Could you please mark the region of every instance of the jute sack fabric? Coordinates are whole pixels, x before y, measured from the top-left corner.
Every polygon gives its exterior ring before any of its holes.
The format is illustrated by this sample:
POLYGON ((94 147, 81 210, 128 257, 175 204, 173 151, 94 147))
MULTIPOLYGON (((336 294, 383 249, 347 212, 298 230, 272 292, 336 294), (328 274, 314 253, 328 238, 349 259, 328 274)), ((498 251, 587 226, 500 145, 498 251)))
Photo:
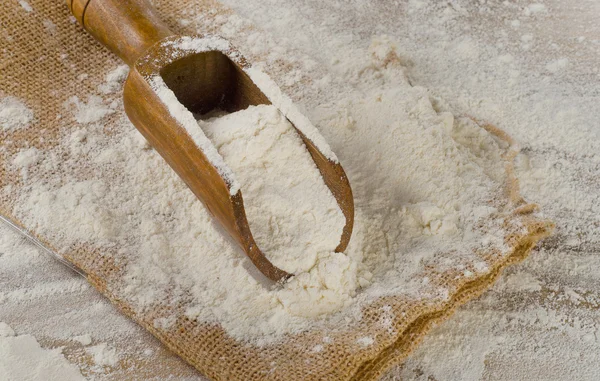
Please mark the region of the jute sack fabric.
MULTIPOLYGON (((86 274, 89 281, 125 314, 148 330, 169 348, 209 378, 219 380, 375 380, 390 367, 404 359, 433 324, 447 317, 461 304, 477 296, 493 283, 504 267, 526 257, 534 245, 551 231, 552 224, 537 217, 534 212, 536 206, 525 203, 519 195, 517 182, 512 173, 513 154, 505 156, 507 180, 502 220, 508 234, 504 241, 512 250, 510 256, 500 256, 493 252, 480 254, 491 270, 483 277, 466 279, 451 271, 439 272, 433 269, 426 276, 450 290, 450 297, 447 301, 407 300, 400 297, 387 296, 364 308, 362 319, 352 327, 330 332, 317 331, 291 335, 281 342, 260 348, 234 340, 216 324, 201 324, 184 316, 185 305, 159 305, 151 312, 139 313, 111 285, 118 281, 127 258, 119 258, 117 252, 103 251, 94 244, 94 236, 79 244, 63 247, 59 238, 40 235, 33 226, 26 226, 14 211, 20 191, 34 184, 27 183, 30 178, 58 179, 72 175, 59 168, 32 168, 38 176, 24 176, 11 166, 13 156, 21 149, 33 147, 43 153, 59 145, 61 134, 75 127, 75 122, 63 116, 65 102, 75 94, 83 99, 96 93, 108 70, 116 67, 121 61, 92 38, 71 18, 62 0, 27 0, 32 10, 28 11, 16 1, 7 2, 0 11, 0 97, 13 96, 24 101, 34 114, 34 121, 29 128, 11 131, 0 129, 2 144, 0 153, 0 213, 27 231, 86 274), (174 328, 156 328, 155 318, 172 314, 178 316, 174 328), (320 352, 312 351, 326 333, 334 342, 320 352), (357 339, 362 337, 376 338, 374 344, 366 347, 356 346, 357 339), (394 317, 391 328, 380 324, 384 311, 394 317)), ((219 4, 209 1, 162 0, 154 2, 160 14, 176 32, 187 33, 177 22, 177 16, 191 10, 198 13, 210 10, 212 16, 231 12, 219 4)), ((123 116, 118 113, 104 120, 106 133, 119 126, 118 121, 123 116)), ((491 126, 486 126, 487 130, 510 143, 510 138, 491 126)), ((81 173, 88 171, 82 163, 81 173)))

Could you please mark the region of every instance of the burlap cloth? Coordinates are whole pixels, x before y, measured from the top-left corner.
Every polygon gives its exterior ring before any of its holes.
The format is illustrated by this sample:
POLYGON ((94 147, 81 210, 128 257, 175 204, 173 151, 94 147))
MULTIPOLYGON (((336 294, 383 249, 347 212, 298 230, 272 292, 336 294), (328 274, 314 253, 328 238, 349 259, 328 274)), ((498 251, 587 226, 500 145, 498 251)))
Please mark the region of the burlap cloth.
MULTIPOLYGON (((506 237, 506 244, 513 248, 511 256, 499 256, 492 252, 481 255, 492 271, 487 275, 476 279, 465 279, 452 272, 429 274, 430 279, 436 279, 451 292, 451 297, 445 302, 411 301, 396 297, 386 297, 365 308, 362 320, 349 331, 327 332, 334 342, 319 353, 309 350, 322 341, 324 332, 311 332, 290 336, 283 342, 260 349, 231 339, 219 326, 197 323, 186 318, 179 308, 176 328, 160 329, 154 327, 153 320, 164 312, 158 308, 155 313, 137 314, 123 299, 107 290, 107 280, 119 270, 109 256, 100 256, 91 245, 63 248, 60 242, 53 242, 33 231, 29 232, 51 249, 62 252, 63 257, 87 274, 88 280, 123 312, 148 330, 168 347, 208 377, 217 380, 369 380, 378 378, 387 368, 403 360, 433 324, 449 316, 457 306, 479 295, 494 281, 505 266, 525 258, 536 243, 550 232, 552 224, 535 216, 534 206, 523 202, 518 193, 518 185, 512 174, 512 157, 507 157, 508 182, 506 192, 504 223, 508 231, 516 232, 506 237), (389 335, 389 328, 376 324, 382 317, 383 305, 390 305, 395 318, 392 323, 394 334, 389 335), (365 336, 376 338, 374 345, 357 349, 356 339, 365 336)), ((119 59, 97 43, 70 17, 63 0, 28 0, 34 12, 28 12, 16 1, 11 0, 0 9, 0 96, 14 96, 25 101, 35 114, 34 127, 10 133, 0 130, 3 148, 0 152, 0 187, 11 190, 0 195, 0 213, 24 229, 29 230, 13 215, 15 201, 20 189, 28 185, 9 165, 12 156, 21 148, 34 147, 43 150, 57 144, 61 129, 71 129, 74 123, 58 116, 66 99, 75 94, 83 98, 95 93, 109 68, 114 68, 120 63, 119 59), (87 78, 81 78, 80 73, 88 73, 87 78)), ((174 30, 184 34, 188 32, 176 23, 176 16, 186 9, 201 12, 212 8, 212 15, 231 12, 220 5, 209 1, 155 0, 155 4, 162 16, 174 30)), ((107 128, 119 118, 117 114, 106 120, 107 128)), ((60 172, 48 171, 44 176, 62 176, 60 172)), ((492 132, 509 139, 491 127, 486 127, 492 132)))

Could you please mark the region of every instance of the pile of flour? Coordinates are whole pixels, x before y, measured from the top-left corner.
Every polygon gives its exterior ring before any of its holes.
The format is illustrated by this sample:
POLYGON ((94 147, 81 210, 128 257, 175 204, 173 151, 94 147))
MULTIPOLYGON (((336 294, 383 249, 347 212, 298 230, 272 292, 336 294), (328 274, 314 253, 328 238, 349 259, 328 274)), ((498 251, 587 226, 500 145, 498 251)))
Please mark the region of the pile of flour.
MULTIPOLYGON (((245 37, 239 34, 239 25, 250 20, 268 31, 273 44, 266 48, 256 43, 249 49, 274 61, 270 51, 285 46, 288 61, 296 62, 290 80, 294 92, 299 91, 310 115, 314 106, 340 88, 332 71, 344 73, 354 60, 353 47, 368 43, 374 29, 390 34, 387 41, 395 41, 401 48, 400 60, 406 67, 412 83, 427 87, 430 93, 451 103, 453 109, 496 123, 521 143, 522 151, 517 157, 517 173, 524 199, 539 204, 546 216, 556 222, 557 228, 553 237, 543 242, 522 265, 509 270, 505 280, 483 297, 462 307, 453 318, 429 334, 404 366, 391 372, 384 380, 496 380, 537 378, 547 380, 596 380, 600 378, 599 256, 600 196, 598 185, 600 169, 600 130, 598 86, 600 77, 600 27, 594 20, 600 9, 600 3, 587 2, 585 7, 575 2, 521 0, 492 2, 418 0, 365 6, 359 1, 350 1, 340 8, 337 4, 306 1, 267 1, 258 5, 249 0, 224 0, 238 14, 223 18, 222 34, 241 45, 264 40, 264 33, 245 37), (311 80, 324 85, 317 91, 304 85, 311 80), (318 69, 326 65, 325 75, 318 69), (319 63, 311 62, 302 53, 319 63)), ((352 115, 340 112, 338 119, 352 125, 352 115)))
MULTIPOLYGON (((34 160, 20 160, 31 155, 17 152, 12 170, 29 176, 27 181, 36 184, 20 194, 15 213, 28 226, 66 248, 81 242, 94 242, 106 256, 123 256, 128 259, 124 277, 109 286, 141 312, 160 302, 177 304, 186 301, 188 318, 220 324, 232 337, 260 344, 274 342, 286 334, 329 324, 341 326, 360 320, 360 307, 384 295, 400 295, 409 299, 447 300, 450 290, 423 276, 427 268, 458 272, 460 277, 470 278, 490 271, 477 249, 494 250, 501 256, 509 253, 504 244, 505 231, 495 216, 502 212, 497 201, 504 198, 505 173, 503 155, 513 148, 466 117, 454 117, 442 101, 431 96, 425 88, 411 86, 405 74, 406 68, 393 43, 385 38, 374 38, 370 46, 355 52, 356 59, 342 69, 351 89, 312 110, 312 121, 328 134, 353 186, 356 210, 355 229, 346 253, 334 253, 345 220, 292 126, 272 107, 262 106, 199 123, 198 133, 207 133, 241 183, 250 225, 260 247, 276 264, 297 275, 282 286, 276 286, 262 278, 238 247, 220 230, 206 210, 158 154, 154 152, 121 112, 119 127, 109 134, 103 133, 103 109, 114 115, 123 108, 117 93, 108 90, 119 87, 103 83, 98 90, 104 97, 86 103, 69 101, 64 105, 74 124, 54 149, 36 154, 34 160), (41 176, 45 170, 74 174, 61 178, 41 176), (80 176, 82 162, 90 169, 90 176, 80 176)), ((155 326, 170 328, 176 319, 168 316, 156 319, 155 326)), ((122 81, 125 72, 118 67, 107 82, 122 81)), ((358 345, 372 345, 374 338, 365 338, 358 345)))

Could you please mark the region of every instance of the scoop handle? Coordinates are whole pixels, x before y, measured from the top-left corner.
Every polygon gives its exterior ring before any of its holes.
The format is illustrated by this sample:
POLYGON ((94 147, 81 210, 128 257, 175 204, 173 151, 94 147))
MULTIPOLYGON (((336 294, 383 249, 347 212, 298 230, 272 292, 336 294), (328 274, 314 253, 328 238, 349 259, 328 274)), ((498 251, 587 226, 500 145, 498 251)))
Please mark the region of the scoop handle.
POLYGON ((150 47, 159 41, 174 34, 159 18, 151 4, 146 0, 66 0, 68 7, 79 23, 100 42, 117 55, 130 66, 150 47))

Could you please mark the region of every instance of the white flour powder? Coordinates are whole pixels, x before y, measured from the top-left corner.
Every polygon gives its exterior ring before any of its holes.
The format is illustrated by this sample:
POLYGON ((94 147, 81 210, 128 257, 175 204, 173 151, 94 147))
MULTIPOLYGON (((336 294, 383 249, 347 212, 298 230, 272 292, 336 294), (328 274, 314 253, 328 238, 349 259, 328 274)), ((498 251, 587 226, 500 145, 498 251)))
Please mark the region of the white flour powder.
MULTIPOLYGON (((33 335, 44 350, 32 350, 30 355, 38 356, 36 361, 47 365, 39 378, 12 377, 7 380, 4 373, 0 370, 0 380, 5 381, 38 380, 42 381, 53 380, 50 376, 58 373, 57 381, 68 380, 66 372, 63 378, 62 371, 67 362, 77 363, 84 377, 99 380, 131 379, 131 372, 143 371, 156 355, 170 359, 162 365, 168 369, 167 374, 193 379, 194 372, 173 356, 156 340, 149 333, 120 313, 83 278, 9 229, 0 222, 0 321, 10 322, 10 326, 0 323, 0 342, 10 335, 13 339, 8 346, 19 345, 15 350, 31 350, 33 335), (53 357, 52 362, 45 362, 45 353, 48 349, 59 354, 60 358, 53 357), (120 359, 126 359, 128 366, 120 368, 120 359), (14 337, 13 330, 20 334, 14 337)), ((23 356, 9 356, 0 349, 0 363, 5 362, 20 375, 27 371, 35 372, 37 368, 28 360, 23 362, 23 356)), ((152 380, 166 379, 159 373, 152 380)), ((22 354, 29 360, 29 354, 22 354)))
POLYGON ((309 153, 294 128, 275 106, 252 106, 245 110, 205 121, 200 120, 199 125, 218 150, 241 183, 247 217, 256 242, 266 256, 277 266, 290 273, 307 272, 326 256, 330 257, 340 241, 345 219, 332 194, 325 184, 309 153))
POLYGON ((0 127, 4 130, 15 130, 27 127, 33 119, 33 112, 22 102, 16 98, 9 96, 0 99, 0 127))
POLYGON ((116 366, 119 360, 119 356, 114 348, 110 348, 106 343, 102 343, 88 348, 86 349, 88 353, 90 353, 95 364, 100 367, 105 366, 116 366))
MULTIPOLYGON (((445 109, 444 103, 429 96, 427 89, 410 86, 394 45, 384 38, 374 39, 370 51, 356 51, 356 59, 342 69, 353 87, 343 97, 317 107, 313 113, 316 124, 336 133, 336 141, 355 194, 356 210, 355 230, 346 254, 331 252, 340 240, 343 218, 298 137, 290 134, 290 125, 270 107, 256 107, 240 113, 200 123, 235 170, 247 192, 250 223, 263 249, 277 264, 298 274, 283 286, 274 288, 260 277, 247 258, 218 228, 201 204, 123 116, 120 129, 110 136, 102 133, 102 118, 121 107, 120 101, 72 102, 71 110, 82 128, 70 130, 60 146, 38 158, 40 168, 63 167, 73 174, 82 162, 95 164, 93 177, 41 180, 21 194, 15 211, 29 227, 66 246, 94 237, 107 253, 115 249, 128 257, 127 276, 115 287, 141 311, 159 300, 175 303, 184 296, 190 306, 186 315, 201 321, 219 323, 232 336, 260 344, 278 340, 282 334, 301 331, 322 324, 346 324, 360 318, 361 306, 385 294, 401 294, 408 298, 430 297, 445 301, 449 291, 421 277, 426 266, 458 270, 466 277, 488 272, 487 264, 478 257, 476 248, 496 249, 501 255, 508 252, 503 242, 504 232, 493 216, 500 212, 495 201, 503 197, 505 176, 502 155, 512 148, 466 118, 457 118, 445 109), (306 235, 294 231, 296 225, 309 231, 306 235), (464 268, 465 262, 476 263, 472 268, 464 268)), ((12 164, 20 172, 31 161, 17 158, 12 164)), ((174 320, 164 316, 156 321, 157 326, 169 327, 174 320)))
POLYGON ((54 380, 75 381, 84 380, 77 367, 67 361, 61 352, 61 348, 51 349, 43 349, 32 335, 17 335, 9 326, 0 321, 0 378, 4 380, 18 380, 39 381, 54 380))
MULTIPOLYGON (((238 14, 218 16, 218 33, 234 41, 256 65, 265 64, 288 93, 294 96, 336 150, 348 173, 353 152, 346 152, 336 135, 345 129, 361 130, 367 118, 357 124, 354 102, 346 100, 350 108, 317 107, 331 102, 332 97, 346 98, 348 67, 364 61, 362 47, 368 45, 373 33, 389 33, 393 37, 376 39, 372 53, 380 60, 403 63, 387 74, 407 71, 412 80, 452 103, 453 108, 493 121, 524 143, 524 151, 518 158, 519 177, 526 199, 537 202, 558 224, 557 233, 485 297, 462 308, 454 318, 433 332, 403 368, 392 372, 385 380, 524 380, 534 378, 549 380, 599 380, 600 348, 598 229, 598 151, 598 90, 600 46, 598 24, 594 19, 600 10, 598 2, 569 2, 546 0, 541 4, 522 0, 494 2, 415 0, 366 5, 361 1, 347 1, 342 8, 335 2, 226 0, 238 14), (248 19, 267 30, 242 30, 248 19), (401 54, 389 55, 394 40, 401 48, 401 54)), ((42 332, 45 337, 66 338, 88 332, 124 349, 141 339, 158 353, 162 349, 134 324, 120 315, 80 279, 81 287, 57 287, 56 279, 68 280, 73 278, 7 230, 0 230, 0 282, 10 291, 0 303, 0 317, 22 332, 42 332), (53 302, 44 302, 50 294, 53 302)), ((93 158, 97 136, 102 135, 96 126, 75 131, 67 144, 72 155, 82 154, 93 158)), ((415 207, 412 213, 426 235, 443 223, 443 209, 424 206, 425 214, 415 207)), ((179 16, 182 24, 206 31, 207 17, 188 8, 179 16)), ((182 363, 170 363, 170 376, 187 380, 194 377, 182 363)), ((68 241, 89 239, 90 232, 84 228, 68 234, 68 241)), ((376 223, 368 231, 376 238, 372 246, 386 246, 376 223)), ((124 135, 136 152, 148 148, 141 139, 124 135)), ((15 165, 19 173, 33 155, 25 151, 15 165)), ((361 91, 371 91, 387 80, 374 77, 361 91)), ((62 199, 57 205, 68 204, 67 212, 79 219, 81 211, 62 199)), ((168 205, 162 203, 155 214, 172 218, 168 205)), ((351 243, 362 248, 361 232, 358 228, 351 243)), ((351 177, 355 192, 365 186, 357 187, 358 175, 354 170, 351 177)), ((320 352, 330 339, 326 338, 312 350, 320 352)), ((371 193, 361 192, 364 206, 371 193)), ((122 379, 139 375, 132 369, 122 379)), ((157 203, 142 197, 136 203, 157 203)), ((173 356, 163 355, 159 362, 167 362, 173 356)), ((112 148, 121 156, 131 153, 112 148)), ((89 225, 91 218, 76 221, 89 225)), ((200 218, 193 223, 209 224, 200 218)), ((384 141, 387 135, 376 129, 384 141)), ((56 219, 63 222, 67 214, 56 219)))

